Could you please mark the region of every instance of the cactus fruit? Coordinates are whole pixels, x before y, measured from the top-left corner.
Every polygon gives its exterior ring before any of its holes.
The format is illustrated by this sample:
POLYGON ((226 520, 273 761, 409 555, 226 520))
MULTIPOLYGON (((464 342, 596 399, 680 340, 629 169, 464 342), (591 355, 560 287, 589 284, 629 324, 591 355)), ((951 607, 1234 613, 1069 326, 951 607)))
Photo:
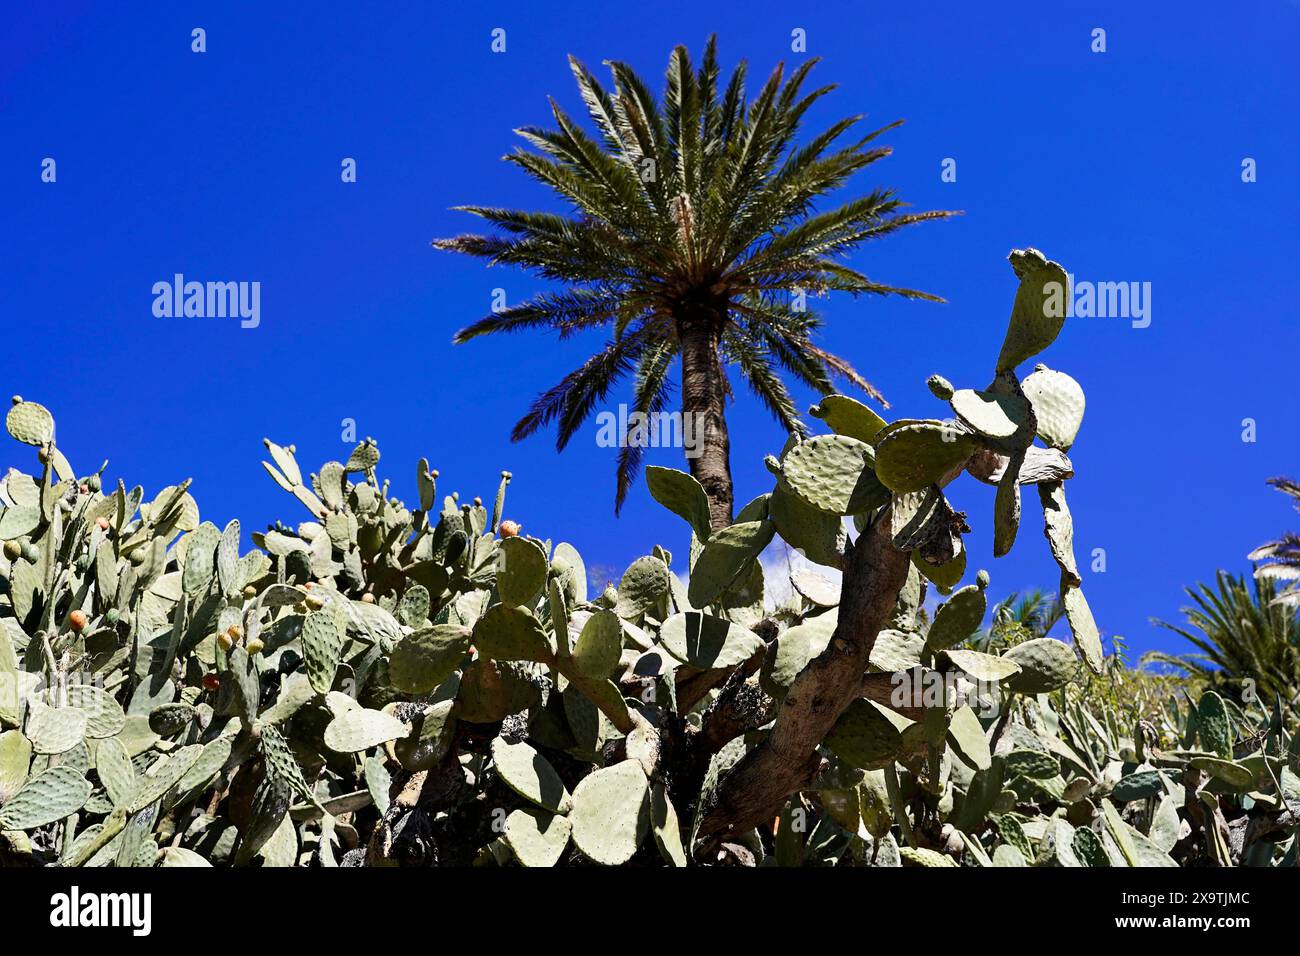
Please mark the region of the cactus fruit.
POLYGON ((500 537, 504 539, 514 537, 518 535, 521 529, 521 525, 513 520, 504 520, 500 522, 499 531, 500 537))
POLYGON ((68 623, 69 627, 75 634, 79 634, 83 632, 88 621, 87 615, 81 609, 75 609, 68 614, 68 623))

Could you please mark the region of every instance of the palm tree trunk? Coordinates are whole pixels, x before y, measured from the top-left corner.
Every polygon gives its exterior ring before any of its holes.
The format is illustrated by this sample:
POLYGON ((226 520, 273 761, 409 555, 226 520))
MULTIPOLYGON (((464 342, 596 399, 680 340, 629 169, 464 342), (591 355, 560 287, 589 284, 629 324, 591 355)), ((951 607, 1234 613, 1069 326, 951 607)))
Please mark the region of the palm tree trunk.
POLYGON ((729 463, 729 438, 725 417, 726 382, 719 355, 719 340, 723 321, 717 310, 699 309, 678 317, 676 322, 682 361, 682 433, 688 441, 686 452, 690 472, 702 485, 709 499, 711 525, 715 531, 732 523, 733 486, 729 463))

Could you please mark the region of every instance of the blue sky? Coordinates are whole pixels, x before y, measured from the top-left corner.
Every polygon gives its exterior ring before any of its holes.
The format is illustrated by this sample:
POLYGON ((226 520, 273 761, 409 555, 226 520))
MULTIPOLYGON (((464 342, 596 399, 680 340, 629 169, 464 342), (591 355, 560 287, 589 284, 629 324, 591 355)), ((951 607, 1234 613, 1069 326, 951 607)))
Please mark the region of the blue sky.
MULTIPOLYGON (((1300 6, 1280 0, 1223 5, 1052 4, 800 5, 753 0, 742 4, 311 4, 105 4, 9 5, 0 17, 0 252, 5 308, 0 386, 53 409, 62 448, 82 471, 110 458, 109 474, 153 491, 190 475, 205 518, 255 527, 304 515, 261 471, 261 437, 296 443, 305 466, 346 456, 341 420, 378 439, 396 493, 414 498, 414 462, 423 454, 442 472, 440 488, 491 499, 501 467, 514 472, 507 510, 532 534, 575 542, 590 564, 619 569, 657 542, 685 555, 685 527, 638 491, 614 521, 612 450, 596 447, 594 425, 560 456, 546 435, 512 446, 507 433, 529 400, 579 363, 596 340, 557 341, 533 335, 451 346, 452 332, 488 311, 495 287, 517 302, 542 287, 534 278, 432 250, 429 240, 478 226, 449 208, 461 202, 553 209, 552 198, 499 158, 515 145, 512 128, 548 122, 547 94, 582 112, 564 56, 631 61, 659 89, 670 47, 718 32, 724 69, 748 58, 753 75, 818 54, 817 80, 840 85, 809 117, 810 130, 852 113, 908 123, 887 137, 896 153, 858 176, 851 192, 889 184, 919 208, 962 208, 963 218, 915 228, 855 254, 851 263, 875 278, 934 291, 948 303, 830 300, 825 345, 853 360, 891 399, 893 416, 942 415, 923 383, 932 372, 977 388, 989 380, 1014 291, 1007 250, 1034 244, 1084 280, 1150 282, 1151 325, 1139 329, 1123 318, 1074 319, 1043 359, 1080 380, 1089 398, 1069 490, 1081 556, 1105 548, 1106 573, 1086 573, 1086 590, 1104 632, 1123 634, 1135 650, 1177 646, 1147 618, 1176 616, 1185 584, 1246 565, 1245 552, 1298 520, 1263 479, 1300 470, 1294 375, 1300 340, 1296 295, 1287 286, 1296 258, 1300 6), (261 282, 261 325, 244 330, 233 320, 155 318, 151 286, 178 272, 195 279, 261 282), (357 183, 340 182, 342 158, 356 158, 357 183), (190 52, 192 28, 206 29, 207 52, 190 52), (793 29, 806 30, 808 54, 790 51, 793 29), (57 182, 41 182, 43 158, 56 159, 57 182), (506 53, 490 51, 494 27, 506 29, 506 53), (940 181, 945 158, 957 160, 957 182, 940 181), (1257 182, 1241 182, 1244 158, 1256 160, 1257 182), (1090 51, 1096 27, 1106 30, 1106 53, 1090 51), (1241 440, 1246 418, 1256 421, 1256 441, 1241 440)), ((1057 582, 1033 499, 1014 555, 991 559, 991 490, 964 480, 950 494, 972 523, 971 555, 992 573, 993 593, 1057 582)), ((762 455, 780 450, 783 435, 740 387, 729 417, 738 500, 770 489, 762 455)), ((6 441, 0 464, 31 468, 26 451, 6 441)), ((680 467, 678 453, 661 451, 647 460, 680 467)))

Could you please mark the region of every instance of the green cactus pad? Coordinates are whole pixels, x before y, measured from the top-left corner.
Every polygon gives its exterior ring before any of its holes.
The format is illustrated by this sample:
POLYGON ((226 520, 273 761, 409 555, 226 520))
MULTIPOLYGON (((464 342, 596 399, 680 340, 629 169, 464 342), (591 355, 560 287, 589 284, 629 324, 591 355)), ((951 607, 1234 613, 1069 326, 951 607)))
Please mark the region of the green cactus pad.
POLYGON ((998 392, 963 389, 955 392, 950 402, 953 411, 964 424, 981 435, 994 440, 1010 439, 1027 426, 1032 416, 1032 411, 1029 402, 1021 395, 998 392))
POLYGON ((901 846, 898 851, 903 866, 935 868, 945 868, 956 867, 957 863, 947 856, 936 851, 921 847, 901 846))
POLYGON ((919 634, 893 629, 886 629, 879 632, 869 657, 869 663, 872 670, 889 673, 907 670, 920 664, 920 658, 925 641, 919 634))
POLYGON ((1079 383, 1070 376, 1039 364, 1021 385, 1025 397, 1031 404, 1037 420, 1037 434, 1048 446, 1067 451, 1073 444, 1080 428, 1085 408, 1085 395, 1079 383))
POLYGON ((34 402, 19 401, 11 406, 6 416, 6 427, 10 435, 18 441, 29 445, 38 446, 45 445, 54 439, 54 420, 50 412, 43 406, 34 402))
POLYGON ((1011 867, 1026 867, 1027 863, 1023 855, 1015 847, 1008 844, 999 844, 994 850, 992 858, 993 866, 1002 868, 1011 867))
POLYGON ((93 788, 78 769, 61 765, 44 771, 28 780, 0 809, 0 830, 32 830, 64 818, 82 809, 93 788))
POLYGON ((937 609, 926 639, 926 649, 931 652, 947 649, 965 641, 974 634, 982 622, 987 606, 985 590, 977 585, 970 585, 959 590, 937 609))
POLYGON ((312 687, 319 693, 324 694, 331 690, 340 661, 345 637, 344 628, 331 608, 324 608, 310 613, 303 617, 301 639, 308 676, 312 687))
POLYGON ((924 577, 939 588, 942 593, 947 593, 959 583, 964 576, 966 568, 966 553, 963 548, 954 559, 938 566, 923 558, 917 551, 912 554, 912 564, 924 577))
POLYGON ((30 743, 23 734, 16 730, 11 730, 0 733, 0 807, 9 800, 27 779, 31 762, 32 748, 30 743))
POLYGON ((1008 687, 1015 692, 1027 695, 1034 695, 1059 689, 1074 680, 1078 674, 1079 662, 1069 646, 1053 638, 1041 638, 1027 641, 1008 650, 1003 656, 1021 667, 1021 672, 1007 680, 1008 687))
POLYGON ((814 508, 779 483, 769 499, 769 513, 776 532, 786 543, 816 564, 839 568, 847 542, 847 535, 840 516, 814 508))
POLYGON ((954 710, 948 726, 947 735, 948 743, 962 760, 974 770, 987 770, 991 765, 991 755, 988 742, 982 726, 971 707, 964 705, 954 710))
POLYGON ((678 470, 652 465, 645 468, 647 486, 653 498, 659 503, 688 522, 697 537, 702 541, 707 541, 712 532, 708 499, 705 490, 693 476, 678 470))
POLYGON ((760 674, 760 678, 763 688, 774 697, 782 697, 809 662, 825 649, 837 625, 837 615, 832 612, 811 618, 782 632, 768 649, 760 674))
POLYGON ((136 789, 136 774, 132 763, 124 745, 114 737, 98 742, 95 754, 97 775, 114 806, 126 806, 136 789))
POLYGON ((869 407, 847 396, 837 394, 825 396, 820 403, 809 408, 809 414, 826 422, 827 426, 837 434, 856 439, 867 444, 872 444, 877 434, 887 423, 869 407))
POLYGON ((137 813, 161 798, 184 777, 197 760, 204 748, 198 744, 191 744, 183 747, 164 757, 151 766, 145 774, 137 777, 136 786, 126 806, 131 813, 137 813))
POLYGON ((1099 675, 1104 672, 1104 654, 1099 631, 1088 603, 1081 588, 1063 578, 1061 588, 1062 602, 1075 643, 1081 652, 1085 663, 1092 672, 1099 675))
POLYGON ((159 705, 149 712, 149 718, 150 728, 161 737, 172 737, 180 734, 189 726, 195 715, 195 711, 192 706, 183 702, 177 702, 159 705))
POLYGON ((30 711, 26 728, 26 732, 34 751, 39 754, 60 754, 70 750, 84 741, 88 722, 86 713, 78 708, 70 707, 55 708, 42 705, 34 705, 30 711))
POLYGON ((1154 796, 1164 791, 1164 778, 1159 770, 1144 770, 1127 774, 1115 784, 1111 794, 1112 799, 1121 804, 1154 796))
POLYGON ((1072 840, 1072 850, 1076 858, 1083 866, 1092 867, 1105 867, 1110 865, 1103 845, 1100 839, 1093 830, 1085 827, 1080 827, 1075 830, 1072 840))
POLYGON ((178 867, 193 868, 211 868, 212 864, 199 853, 181 846, 171 846, 162 848, 157 866, 163 868, 174 868, 178 867))
POLYGON ((1004 657, 966 649, 950 649, 945 652, 948 659, 963 672, 975 680, 986 682, 998 682, 1009 678, 1020 672, 1020 665, 1004 657))
POLYGON ((967 460, 979 443, 975 436, 938 421, 927 421, 891 429, 878 439, 876 447, 876 474, 882 484, 896 493, 919 492, 936 483, 967 460))
POLYGON ((651 826, 656 843, 664 860, 674 867, 685 867, 688 863, 683 845, 678 817, 663 783, 655 782, 651 788, 651 826))
POLYGON ((1068 276, 1060 265, 1047 259, 1038 250, 1030 248, 1023 250, 1013 250, 1008 259, 1020 282, 1015 298, 1007 331, 996 365, 998 372, 1010 370, 1049 347, 1059 334, 1065 322, 1067 297, 1070 293, 1068 276))
POLYGON ((572 826, 567 817, 528 807, 513 810, 506 819, 503 834, 503 840, 523 866, 533 868, 547 868, 555 866, 562 856, 570 838, 572 826))
POLYGON ((393 648, 388 663, 389 680, 393 687, 410 694, 426 694, 433 690, 450 676, 462 662, 468 651, 471 633, 469 628, 452 624, 440 624, 413 632, 400 640, 393 648))
POLYGON ((791 572, 790 578, 792 587, 799 595, 815 605, 826 608, 837 607, 841 598, 841 586, 838 581, 834 581, 815 571, 805 568, 798 568, 791 572))
POLYGON ((552 765, 526 742, 510 743, 499 737, 491 742, 491 754, 498 773, 503 781, 516 793, 533 803, 553 813, 566 814, 572 809, 573 801, 566 787, 552 765))
POLYGON ((874 470, 875 456, 870 445, 853 438, 837 435, 822 435, 791 447, 782 460, 782 475, 790 490, 810 506, 833 515, 843 516, 871 511, 889 499, 874 470))
POLYGON ((616 613, 610 610, 601 610, 592 614, 585 622, 574 647, 573 656, 579 668, 590 676, 605 678, 618 666, 621 657, 623 632, 622 624, 616 613))
POLYGON ((705 543, 691 570, 688 586, 688 599, 693 607, 704 608, 716 601, 758 557, 774 536, 774 527, 770 519, 733 524, 714 533, 705 543))
POLYGON ((1214 691, 1208 691, 1202 694, 1197 706, 1197 733, 1203 749, 1224 758, 1232 757, 1232 736, 1231 725, 1226 706, 1222 697, 1214 691))
POLYGON ((573 793, 573 808, 569 816, 574 844, 587 856, 597 863, 617 866, 631 859, 650 826, 649 782, 638 760, 625 760, 607 768, 595 770, 580 781, 573 793))
POLYGON ((658 607, 670 591, 669 570, 660 557, 644 556, 634 561, 625 572, 619 584, 617 612, 621 618, 631 620, 658 607))
POLYGON ((548 568, 547 555, 536 542, 522 537, 513 537, 501 540, 498 545, 497 586, 501 601, 507 605, 533 607, 545 584, 548 568))
POLYGON ((492 607, 475 623, 472 634, 472 642, 479 652, 487 657, 502 661, 526 661, 549 662, 554 657, 539 620, 523 608, 500 604, 492 607))
POLYGON ((363 708, 358 708, 338 715, 326 727, 323 738, 325 746, 338 753, 357 753, 404 736, 407 731, 405 725, 394 717, 381 711, 363 708))
POLYGON ((1190 766, 1202 771, 1224 784, 1231 790, 1243 793, 1255 788, 1255 774, 1248 768, 1237 762, 1219 757, 1199 756, 1188 759, 1190 766))
POLYGON ((67 688, 67 704, 84 712, 87 718, 85 736, 94 739, 113 737, 122 730, 126 718, 121 706, 112 695, 100 688, 89 684, 77 684, 67 688))
POLYGON ((1052 779, 1061 773, 1060 760, 1051 754, 1039 750, 1023 749, 1014 749, 1003 756, 1006 772, 1009 777, 1018 775, 1038 780, 1052 779))
POLYGON ((860 698, 854 700, 841 715, 823 742, 830 751, 851 766, 868 770, 881 769, 892 765, 899 755, 903 746, 902 731, 913 723, 900 715, 871 701, 860 698))
POLYGON ((733 667, 747 660, 764 647, 763 641, 754 633, 720 618, 693 611, 677 613, 667 619, 661 627, 659 638, 666 650, 679 660, 701 669, 733 667))

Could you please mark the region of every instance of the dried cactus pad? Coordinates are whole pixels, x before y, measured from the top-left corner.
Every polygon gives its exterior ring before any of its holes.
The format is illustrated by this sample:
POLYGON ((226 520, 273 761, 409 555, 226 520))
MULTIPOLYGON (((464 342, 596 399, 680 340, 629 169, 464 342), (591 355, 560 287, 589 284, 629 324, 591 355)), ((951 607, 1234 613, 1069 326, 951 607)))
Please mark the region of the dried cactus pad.
POLYGON ((938 421, 925 421, 893 428, 883 434, 877 441, 876 456, 876 474, 882 484, 894 492, 905 493, 920 491, 937 482, 969 458, 977 444, 976 436, 938 421))
POLYGON ((822 435, 798 444, 791 448, 782 461, 783 476, 791 491, 808 504, 821 511, 840 516, 862 513, 884 503, 889 497, 874 472, 875 458, 871 446, 857 439, 839 435, 822 435))
POLYGON ((52 441, 54 436, 54 421, 52 415, 44 406, 37 403, 19 400, 10 407, 6 417, 6 426, 9 433, 13 438, 28 445, 39 446, 52 441))
POLYGON ((1022 390, 1032 406, 1037 420, 1037 435, 1049 446, 1066 451, 1073 445, 1079 431, 1085 409, 1085 395, 1077 381, 1067 374, 1053 370, 1039 363, 1022 384, 1022 390))
POLYGON ((1066 305, 1069 288, 1068 276, 1058 263, 1048 260, 1038 250, 1030 248, 1023 250, 1013 250, 1008 259, 1020 281, 1007 331, 997 363, 998 372, 1012 369, 1050 346, 1060 332, 1066 317, 1066 305))

